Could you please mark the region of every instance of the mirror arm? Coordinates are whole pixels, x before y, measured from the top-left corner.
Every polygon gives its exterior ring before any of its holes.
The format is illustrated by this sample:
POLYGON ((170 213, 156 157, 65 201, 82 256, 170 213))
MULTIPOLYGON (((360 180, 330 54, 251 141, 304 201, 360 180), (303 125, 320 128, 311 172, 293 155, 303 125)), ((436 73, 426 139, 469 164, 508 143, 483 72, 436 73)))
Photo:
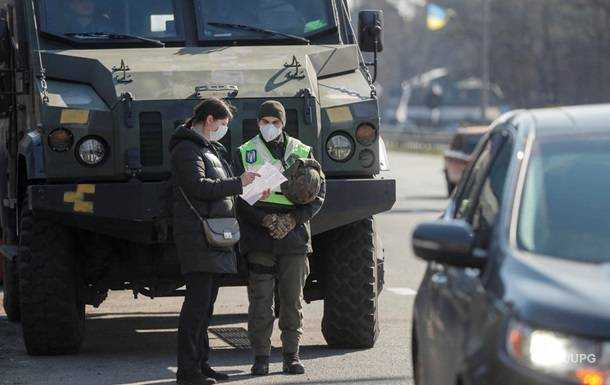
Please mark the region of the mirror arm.
POLYGON ((379 39, 379 34, 380 34, 382 30, 381 25, 377 24, 374 29, 375 37, 374 41, 374 45, 373 62, 366 63, 367 66, 372 66, 374 70, 374 72, 372 78, 372 83, 375 83, 377 79, 378 73, 378 61, 379 39))
POLYGON ((373 62, 370 62, 364 63, 368 66, 372 66, 374 70, 371 80, 371 83, 375 83, 377 79, 378 73, 378 39, 376 38, 374 42, 373 62))

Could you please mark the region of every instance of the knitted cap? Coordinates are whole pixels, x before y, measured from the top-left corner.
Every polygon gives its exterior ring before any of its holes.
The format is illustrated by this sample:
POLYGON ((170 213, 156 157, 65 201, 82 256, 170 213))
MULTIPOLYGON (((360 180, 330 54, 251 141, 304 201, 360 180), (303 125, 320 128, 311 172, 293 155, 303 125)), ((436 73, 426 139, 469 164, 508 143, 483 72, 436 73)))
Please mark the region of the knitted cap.
POLYGON ((263 103, 260 107, 258 116, 259 120, 265 117, 274 117, 280 120, 285 126, 286 122, 286 112, 284 106, 279 102, 274 100, 270 100, 263 103))

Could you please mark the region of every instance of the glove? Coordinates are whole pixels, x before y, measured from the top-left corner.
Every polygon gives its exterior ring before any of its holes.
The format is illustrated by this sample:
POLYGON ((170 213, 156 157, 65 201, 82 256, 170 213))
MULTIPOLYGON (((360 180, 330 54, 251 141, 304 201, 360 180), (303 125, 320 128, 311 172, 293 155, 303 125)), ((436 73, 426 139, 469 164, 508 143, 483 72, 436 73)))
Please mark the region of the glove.
POLYGON ((269 214, 265 216, 262 221, 262 226, 265 227, 271 231, 272 228, 274 228, 278 218, 279 217, 275 214, 269 214))
POLYGON ((277 216, 277 220, 270 228, 270 235, 275 239, 282 239, 286 237, 296 226, 296 221, 295 217, 291 214, 283 214, 277 216))

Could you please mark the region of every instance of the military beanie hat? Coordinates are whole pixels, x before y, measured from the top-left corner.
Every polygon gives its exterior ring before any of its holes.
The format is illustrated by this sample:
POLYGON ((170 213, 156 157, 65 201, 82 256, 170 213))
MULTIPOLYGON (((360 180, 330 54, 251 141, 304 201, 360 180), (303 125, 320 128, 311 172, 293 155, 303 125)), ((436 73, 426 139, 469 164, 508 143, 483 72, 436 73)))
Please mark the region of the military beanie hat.
POLYGON ((281 103, 277 101, 271 100, 272 101, 267 101, 263 103, 260 107, 258 116, 259 120, 265 117, 274 117, 282 121, 283 125, 287 124, 286 123, 286 112, 284 107, 281 103))

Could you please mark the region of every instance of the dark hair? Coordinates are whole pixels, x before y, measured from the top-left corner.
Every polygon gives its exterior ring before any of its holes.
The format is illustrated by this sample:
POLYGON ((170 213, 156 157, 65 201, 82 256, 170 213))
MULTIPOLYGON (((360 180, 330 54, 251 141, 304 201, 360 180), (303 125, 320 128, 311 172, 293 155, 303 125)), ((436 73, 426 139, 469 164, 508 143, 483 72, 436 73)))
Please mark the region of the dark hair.
POLYGON ((227 102, 221 99, 214 97, 213 97, 202 100, 193 110, 193 115, 186 121, 185 126, 191 128, 195 124, 205 121, 210 114, 215 120, 217 120, 228 118, 230 121, 233 117, 234 107, 227 102))

